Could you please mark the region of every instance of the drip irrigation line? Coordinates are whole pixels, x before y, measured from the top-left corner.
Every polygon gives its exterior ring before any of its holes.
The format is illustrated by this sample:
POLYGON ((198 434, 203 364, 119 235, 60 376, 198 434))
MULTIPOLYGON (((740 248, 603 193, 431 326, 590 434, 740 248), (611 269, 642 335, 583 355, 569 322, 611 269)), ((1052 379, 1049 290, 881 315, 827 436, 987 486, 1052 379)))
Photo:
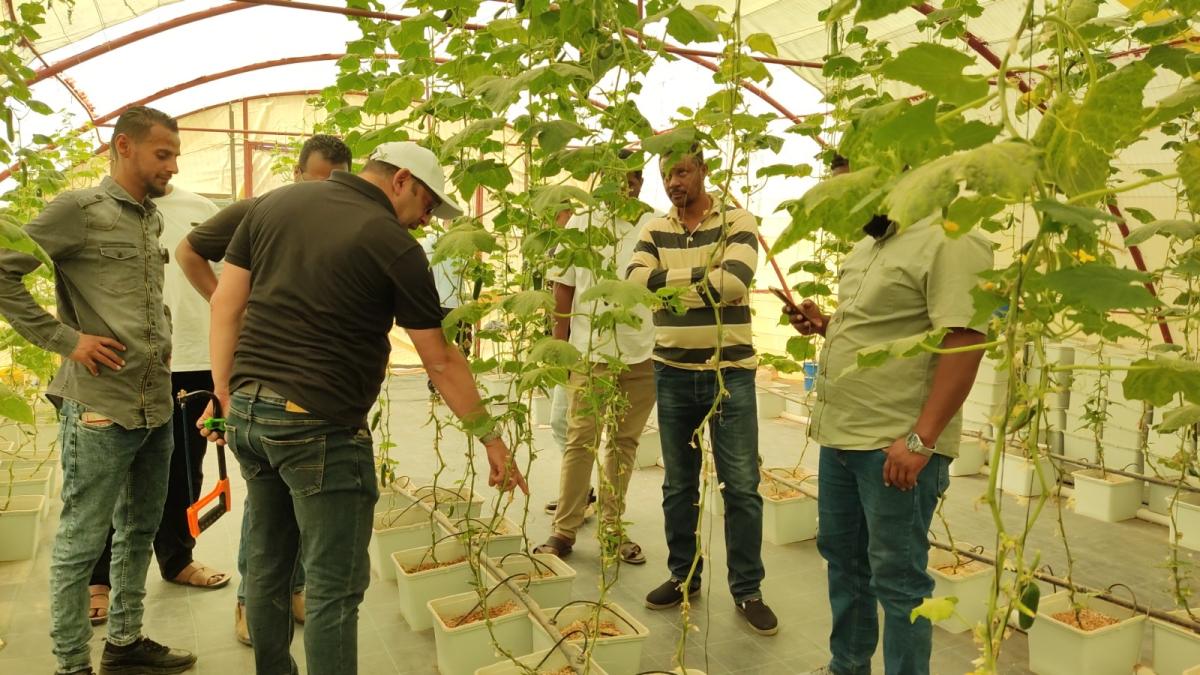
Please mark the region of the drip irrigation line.
POLYGON ((798 491, 806 496, 814 499, 818 499, 818 491, 814 488, 801 482, 796 482, 773 473, 760 466, 759 469, 761 476, 770 480, 781 484, 787 487, 798 491))
POLYGON ((1093 469, 1159 485, 1170 487, 1177 487, 1184 491, 1196 493, 1200 493, 1200 487, 1196 487, 1186 483, 1178 483, 1155 476, 1150 476, 1107 467, 1090 462, 1053 453, 1046 453, 1052 459, 1075 465, 1082 466, 1086 468, 1093 469))

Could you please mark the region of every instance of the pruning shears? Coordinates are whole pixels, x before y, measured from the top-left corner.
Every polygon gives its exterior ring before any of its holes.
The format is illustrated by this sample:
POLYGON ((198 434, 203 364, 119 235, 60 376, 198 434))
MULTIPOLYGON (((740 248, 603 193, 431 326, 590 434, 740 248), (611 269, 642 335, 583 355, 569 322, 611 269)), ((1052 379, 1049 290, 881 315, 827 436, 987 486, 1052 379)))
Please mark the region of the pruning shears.
MULTIPOLYGON (((225 514, 231 511, 232 498, 227 470, 224 446, 217 443, 218 480, 213 490, 207 494, 199 497, 187 508, 187 520, 190 533, 194 539, 211 526, 225 514), (219 502, 207 511, 203 510, 214 501, 219 502)), ((211 392, 202 390, 191 392, 180 391, 177 398, 180 409, 180 418, 182 425, 187 423, 186 407, 188 399, 195 397, 206 397, 212 404, 213 416, 205 420, 203 426, 206 431, 214 431, 225 432, 226 426, 219 399, 211 392)), ((192 484, 191 447, 197 434, 195 430, 185 429, 184 435, 185 443, 184 449, 189 493, 189 500, 198 492, 192 484)))

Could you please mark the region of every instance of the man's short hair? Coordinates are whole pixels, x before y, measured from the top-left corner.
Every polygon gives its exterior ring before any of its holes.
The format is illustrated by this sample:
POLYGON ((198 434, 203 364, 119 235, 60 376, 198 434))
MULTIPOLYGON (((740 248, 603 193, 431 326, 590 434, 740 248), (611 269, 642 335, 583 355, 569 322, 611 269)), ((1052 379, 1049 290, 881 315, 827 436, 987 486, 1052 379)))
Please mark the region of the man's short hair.
POLYGON ((847 158, 837 153, 834 153, 829 162, 829 166, 830 170, 843 169, 841 168, 849 169, 849 162, 847 158))
POLYGON ((351 151, 343 141, 335 136, 324 134, 317 134, 307 139, 301 148, 297 165, 301 171, 305 171, 307 160, 313 152, 319 152, 330 164, 350 166, 352 157, 351 151))
POLYGON ((373 159, 368 159, 363 169, 364 172, 368 172, 380 175, 390 180, 400 169, 400 168, 388 163, 373 159))
MULTIPOLYGON (((621 148, 618 152, 619 159, 623 160, 627 160, 635 154, 634 150, 630 148, 621 148)), ((636 173, 641 174, 643 171, 643 166, 638 166, 635 168, 629 168, 627 171, 631 173, 636 173)))
POLYGON ((139 141, 145 138, 154 125, 161 125, 173 132, 178 133, 178 126, 176 120, 162 111, 146 106, 136 106, 128 109, 120 115, 113 129, 113 133, 109 143, 115 142, 116 137, 122 134, 134 141, 139 141))
POLYGON ((661 156, 662 160, 670 162, 672 166, 686 158, 692 158, 698 166, 706 167, 702 146, 698 142, 693 144, 685 151, 679 151, 669 152, 661 156))

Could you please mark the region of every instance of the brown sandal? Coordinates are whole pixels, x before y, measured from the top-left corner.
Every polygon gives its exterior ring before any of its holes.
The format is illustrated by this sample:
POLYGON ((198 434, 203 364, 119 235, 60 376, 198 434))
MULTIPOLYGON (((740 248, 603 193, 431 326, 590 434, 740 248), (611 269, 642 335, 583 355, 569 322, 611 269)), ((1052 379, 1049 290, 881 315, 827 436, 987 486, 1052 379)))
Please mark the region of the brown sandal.
POLYGON ((110 587, 105 585, 90 585, 89 590, 90 598, 88 615, 91 625, 100 625, 105 623, 108 618, 110 587))
POLYGON ((573 549, 573 543, 557 535, 551 535, 544 544, 534 548, 533 553, 550 554, 560 558, 565 557, 571 553, 573 549))
POLYGON ((635 565, 640 565, 646 563, 646 558, 639 545, 631 541, 623 541, 618 548, 618 554, 622 562, 635 565))
POLYGON ((215 589, 223 587, 228 584, 231 578, 229 574, 217 571, 202 564, 192 561, 174 579, 167 580, 176 584, 207 589, 215 589))

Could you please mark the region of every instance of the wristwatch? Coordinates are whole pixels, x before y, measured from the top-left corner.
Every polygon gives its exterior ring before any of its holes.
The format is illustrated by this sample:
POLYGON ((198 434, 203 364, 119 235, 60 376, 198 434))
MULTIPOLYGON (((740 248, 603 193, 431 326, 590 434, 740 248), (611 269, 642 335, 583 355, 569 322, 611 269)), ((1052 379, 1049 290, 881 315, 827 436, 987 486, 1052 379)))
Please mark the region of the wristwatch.
POLYGON ((907 448, 910 452, 923 455, 930 458, 934 452, 933 448, 925 446, 919 435, 915 432, 910 432, 906 439, 907 448))

